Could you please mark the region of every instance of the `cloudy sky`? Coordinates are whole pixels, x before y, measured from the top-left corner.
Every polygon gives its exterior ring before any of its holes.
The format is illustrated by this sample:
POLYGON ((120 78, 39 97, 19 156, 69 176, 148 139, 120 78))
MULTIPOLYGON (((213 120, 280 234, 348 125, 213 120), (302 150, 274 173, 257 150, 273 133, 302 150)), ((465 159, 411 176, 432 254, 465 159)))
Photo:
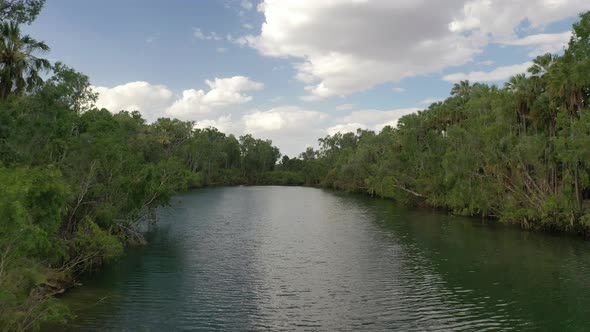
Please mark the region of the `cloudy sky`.
POLYGON ((569 39, 571 27, 580 12, 590 9, 589 0, 180 0, 103 0, 99 1, 49 0, 39 18, 27 31, 52 46, 50 59, 60 60, 91 77, 92 83, 100 94, 99 105, 115 112, 123 109, 140 111, 150 122, 162 116, 195 121, 199 127, 214 126, 225 132, 236 134, 251 133, 258 137, 271 139, 286 154, 295 156, 307 146, 316 146, 317 138, 339 131, 350 131, 359 127, 377 130, 448 95, 453 82, 466 79, 500 85, 512 75, 524 71, 535 56, 547 52, 559 52, 569 39))

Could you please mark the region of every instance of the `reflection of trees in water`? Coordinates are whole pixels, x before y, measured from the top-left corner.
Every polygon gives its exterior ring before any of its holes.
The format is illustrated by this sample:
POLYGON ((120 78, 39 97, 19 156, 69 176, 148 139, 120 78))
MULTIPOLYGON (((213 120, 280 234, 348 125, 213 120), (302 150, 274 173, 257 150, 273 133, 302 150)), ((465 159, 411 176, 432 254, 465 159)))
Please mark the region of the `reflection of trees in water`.
POLYGON ((374 209, 376 224, 402 245, 408 256, 419 257, 429 269, 443 280, 445 285, 461 302, 478 304, 478 310, 491 316, 497 313, 540 327, 566 328, 564 317, 585 317, 585 305, 579 305, 581 294, 590 294, 590 265, 589 244, 577 238, 525 232, 493 222, 489 224, 478 219, 448 216, 443 213, 425 210, 408 210, 385 201, 369 201, 368 205, 374 209))

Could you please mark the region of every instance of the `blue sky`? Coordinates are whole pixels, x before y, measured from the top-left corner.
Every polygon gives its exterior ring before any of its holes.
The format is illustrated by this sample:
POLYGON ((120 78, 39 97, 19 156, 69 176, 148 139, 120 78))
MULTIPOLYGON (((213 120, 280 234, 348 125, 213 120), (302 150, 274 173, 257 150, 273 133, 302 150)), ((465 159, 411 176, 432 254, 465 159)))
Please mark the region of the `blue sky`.
POLYGON ((61 61, 90 76, 93 85, 100 94, 98 105, 114 112, 124 109, 141 111, 149 121, 163 116, 195 121, 201 127, 212 125, 225 132, 237 134, 252 133, 258 137, 272 139, 282 152, 292 156, 309 146, 315 146, 317 138, 338 131, 348 131, 360 127, 376 130, 387 124, 394 125, 399 117, 427 106, 429 102, 447 96, 454 81, 462 79, 500 84, 512 75, 523 71, 533 57, 547 51, 559 53, 569 38, 569 32, 579 13, 590 8, 586 0, 396 0, 160 0, 103 0, 99 1, 49 0, 38 19, 26 31, 49 44, 52 50, 48 58, 61 61))

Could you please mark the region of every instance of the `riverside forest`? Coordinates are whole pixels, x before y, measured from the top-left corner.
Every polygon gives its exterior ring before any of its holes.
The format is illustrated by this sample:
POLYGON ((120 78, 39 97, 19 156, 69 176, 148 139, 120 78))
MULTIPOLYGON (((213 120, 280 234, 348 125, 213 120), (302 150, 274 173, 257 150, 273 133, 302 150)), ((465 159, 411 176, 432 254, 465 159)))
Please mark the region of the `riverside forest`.
MULTIPOLYGON (((86 286, 73 287, 83 281, 101 277, 101 273, 140 248, 151 248, 151 238, 163 236, 149 232, 177 202, 195 199, 190 211, 196 215, 212 213, 210 199, 231 201, 237 207, 244 197, 282 197, 296 205, 299 200, 310 203, 299 210, 306 221, 318 201, 338 207, 340 196, 385 217, 392 206, 418 218, 433 218, 430 212, 455 218, 475 217, 467 223, 508 224, 506 239, 517 249, 520 233, 535 236, 558 233, 560 239, 583 247, 590 234, 590 11, 580 14, 564 51, 536 56, 527 71, 516 75, 500 86, 462 80, 454 85, 447 99, 400 118, 395 127, 386 126, 378 132, 364 129, 346 133, 339 132, 318 139, 318 148, 310 147, 296 156, 283 155, 272 141, 249 134, 226 134, 213 127, 197 128, 195 122, 169 118, 147 121, 138 110, 100 109, 89 77, 64 63, 50 61, 50 45, 23 32, 43 10, 44 0, 2 0, 0 6, 0 331, 37 331, 50 326, 67 326, 77 318, 67 300, 70 289, 83 291, 86 286), (323 188, 331 191, 311 191, 299 198, 289 191, 267 194, 255 191, 267 185, 304 187, 323 188)), ((182 229, 195 236, 195 247, 212 240, 192 228, 182 229)), ((495 245, 484 241, 479 245, 504 252, 503 241, 500 237, 495 245)), ((290 325, 251 325, 250 329, 282 329, 290 325)), ((486 236, 479 227, 471 232, 473 244, 486 236)), ((413 231, 420 221, 404 230, 419 239, 427 233, 413 231)), ((584 318, 582 307, 589 303, 580 303, 569 312, 581 312, 577 319, 584 318)), ((534 264, 524 259, 510 263, 517 268, 534 264)), ((544 258, 528 249, 539 265, 548 264, 544 258)), ((332 239, 316 237, 318 249, 332 239)), ((290 234, 307 235, 285 224, 290 234)), ((237 239, 252 230, 239 228, 237 239)), ((406 325, 407 329, 427 327, 423 325, 406 325)), ((342 224, 333 225, 335 234, 341 230, 342 224)), ((587 280, 589 270, 577 277, 587 280)), ((222 238, 210 243, 219 248, 222 238)), ((289 279, 290 285, 297 285, 298 279, 289 279)), ((385 259, 380 267, 394 263, 385 259)), ((575 329, 589 328, 581 322, 575 329)), ((289 188, 291 190, 318 190, 305 188, 289 188)), ((527 287, 520 280, 515 286, 527 287)), ((385 254, 376 250, 375 257, 385 254)), ((201 264, 214 264, 206 259, 201 264)))

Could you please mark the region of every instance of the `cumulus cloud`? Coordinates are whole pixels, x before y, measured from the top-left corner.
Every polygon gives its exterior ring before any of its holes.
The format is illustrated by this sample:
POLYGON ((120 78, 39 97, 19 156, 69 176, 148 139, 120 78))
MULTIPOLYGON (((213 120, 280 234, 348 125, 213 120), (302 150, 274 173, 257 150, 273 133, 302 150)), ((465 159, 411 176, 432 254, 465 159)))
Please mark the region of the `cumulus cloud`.
POLYGON ((296 78, 305 83, 309 100, 349 94, 367 89, 384 82, 400 80, 407 77, 437 72, 452 66, 468 63, 491 41, 509 41, 515 39, 515 31, 526 23, 531 30, 542 29, 545 25, 577 14, 590 6, 587 0, 449 0, 442 1, 386 0, 365 1, 361 0, 266 0, 258 6, 266 18, 259 35, 251 35, 240 38, 236 42, 256 48, 261 54, 268 56, 299 59, 295 66, 297 73, 296 78))
POLYGON ((571 38, 572 32, 567 30, 566 32, 550 34, 541 34, 531 35, 520 39, 516 39, 503 42, 502 44, 506 45, 525 46, 531 49, 529 56, 533 57, 547 53, 556 53, 563 50, 571 38))
POLYGON ((450 74, 443 77, 443 80, 450 82, 458 82, 464 80, 468 80, 474 82, 490 82, 506 80, 512 76, 521 73, 525 73, 528 68, 532 66, 532 62, 529 61, 522 64, 518 64, 514 65, 498 67, 490 71, 477 71, 466 73, 462 72, 450 74))
POLYGON ((224 39, 215 32, 206 33, 204 32, 199 28, 193 28, 193 36, 198 39, 203 40, 207 40, 212 41, 210 40, 216 41, 220 41, 224 39))
POLYGON ((193 119, 201 114, 206 113, 215 108, 220 108, 232 105, 243 104, 252 100, 252 97, 245 94, 242 92, 263 89, 264 84, 251 80, 247 77, 241 76, 235 76, 230 78, 217 78, 212 81, 208 80, 205 83, 210 87, 209 91, 191 89, 183 91, 181 98, 177 100, 167 109, 167 113, 172 116, 187 119, 193 119))
POLYGON ((492 34, 495 40, 509 40, 514 39, 515 31, 518 28, 524 23, 528 24, 529 30, 539 29, 551 23, 565 18, 574 16, 585 10, 590 9, 590 5, 587 0, 474 0, 464 1, 460 15, 453 20, 449 25, 449 30, 457 32, 468 32, 476 29, 488 34, 492 34))
POLYGON ((310 125, 310 123, 316 123, 323 120, 328 116, 324 113, 314 111, 301 109, 293 106, 277 107, 263 112, 259 111, 244 115, 243 120, 244 120, 245 128, 247 132, 257 133, 262 132, 281 131, 281 133, 287 132, 295 130, 300 131, 304 129, 310 125))
POLYGON ((257 110, 248 111, 240 117, 235 117, 228 115, 210 119, 198 121, 196 127, 215 127, 224 132, 233 134, 237 136, 250 133, 260 138, 272 140, 274 144, 280 148, 281 152, 290 156, 296 156, 308 146, 317 146, 317 139, 326 135, 330 135, 340 132, 356 132, 357 128, 379 131, 384 127, 388 125, 393 127, 397 126, 397 121, 404 115, 417 112, 421 108, 410 108, 387 110, 364 110, 354 111, 344 116, 332 117, 323 112, 287 105, 269 109, 265 111, 257 110))
POLYGON ((241 120, 242 132, 255 134, 257 137, 271 139, 281 150, 281 152, 290 156, 296 156, 308 146, 319 138, 325 135, 324 124, 328 117, 325 113, 312 110, 308 110, 293 106, 281 106, 265 111, 255 111, 244 115, 241 120))
POLYGON ((140 111, 147 120, 152 121, 157 119, 170 104, 174 98, 174 93, 165 86, 161 85, 153 85, 147 82, 141 81, 127 83, 110 88, 106 87, 92 87, 99 95, 96 105, 100 108, 105 108, 113 112, 117 112, 122 110, 135 111, 140 111))
POLYGON ((220 131, 227 134, 231 133, 238 134, 242 132, 242 130, 239 126, 239 123, 235 123, 232 119, 231 113, 227 115, 221 116, 215 119, 208 119, 200 120, 195 122, 195 128, 207 128, 212 127, 216 128, 220 131))
POLYGON ((243 92, 263 89, 264 85, 243 76, 235 76, 228 78, 219 78, 204 81, 209 88, 208 92, 202 89, 189 89, 182 91, 181 95, 177 96, 164 85, 154 85, 144 81, 133 82, 113 87, 92 87, 99 95, 96 106, 106 108, 113 112, 124 110, 132 111, 137 110, 149 121, 153 121, 160 117, 176 117, 188 120, 200 120, 211 115, 212 111, 235 105, 245 104, 251 101, 252 97, 243 92))
POLYGON ((340 123, 330 127, 325 131, 329 134, 332 135, 338 132, 344 133, 349 132, 356 132, 357 128, 366 129, 377 131, 380 131, 383 127, 388 126, 396 127, 398 121, 402 116, 420 111, 420 108, 402 108, 404 109, 384 110, 366 110, 354 111, 340 120, 340 123))
POLYGON ((355 104, 351 104, 350 103, 346 104, 338 105, 336 108, 336 110, 340 111, 344 111, 351 110, 355 108, 355 104))

